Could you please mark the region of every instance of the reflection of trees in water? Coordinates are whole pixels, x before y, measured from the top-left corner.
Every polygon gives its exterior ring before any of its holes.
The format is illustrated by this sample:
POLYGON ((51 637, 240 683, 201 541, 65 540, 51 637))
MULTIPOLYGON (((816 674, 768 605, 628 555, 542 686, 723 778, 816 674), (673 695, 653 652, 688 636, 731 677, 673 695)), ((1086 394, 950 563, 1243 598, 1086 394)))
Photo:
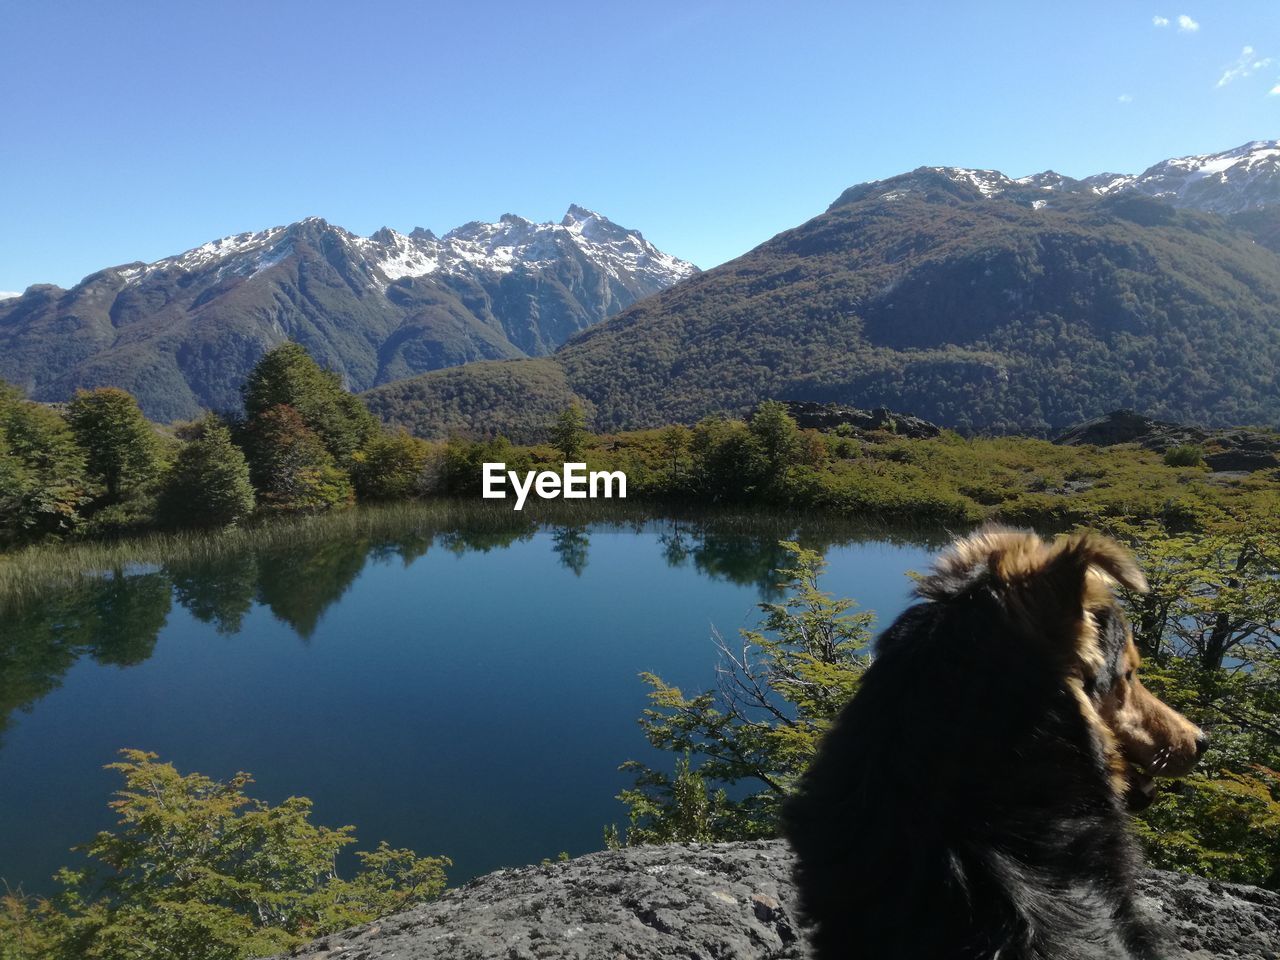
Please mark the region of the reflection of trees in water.
POLYGON ((572 571, 577 576, 581 576, 587 565, 588 560, 589 538, 584 527, 578 526, 568 526, 556 529, 552 535, 553 551, 558 557, 561 565, 572 571))
POLYGON ((0 621, 5 625, 0 634, 0 734, 7 728, 12 711, 29 708, 61 684, 63 676, 80 657, 88 655, 102 664, 129 666, 145 661, 153 651, 158 634, 172 606, 169 578, 159 572, 128 576, 118 569, 108 576, 46 593, 15 608, 0 606, 0 621))
MULTIPOLYGON (((28 708, 55 688, 78 659, 87 655, 99 663, 126 666, 143 662, 151 655, 174 600, 196 619, 224 634, 238 633, 256 602, 305 639, 312 636, 326 610, 341 598, 369 562, 399 560, 407 567, 435 545, 455 554, 500 550, 533 537, 542 528, 535 519, 512 513, 468 528, 412 529, 399 536, 303 544, 295 549, 275 547, 168 565, 159 571, 129 575, 120 570, 55 590, 17 606, 0 605, 0 734, 14 710, 28 708)), ((701 575, 757 588, 765 600, 778 598, 778 569, 788 558, 777 542, 792 538, 824 555, 834 546, 869 541, 921 544, 941 539, 936 532, 851 529, 847 525, 755 517, 669 520, 633 519, 607 525, 610 529, 658 530, 662 558, 673 568, 691 563, 701 575)), ((590 532, 606 524, 550 526, 553 552, 563 566, 581 576, 589 560, 590 532)))
POLYGON ((230 635, 239 631, 256 598, 259 569, 257 555, 251 553, 236 557, 227 562, 172 565, 167 570, 172 580, 175 598, 196 620, 214 625, 219 634, 230 635))
POLYGON ((870 526, 808 518, 792 522, 776 517, 725 517, 669 520, 659 521, 659 542, 663 559, 672 567, 686 566, 690 561, 702 575, 744 586, 755 586, 764 601, 775 601, 782 596, 779 571, 790 562, 790 555, 780 545, 781 540, 795 541, 825 557, 832 548, 870 542, 909 545, 941 546, 949 539, 942 530, 882 525, 870 526))
POLYGON ((277 618, 290 626, 305 640, 312 636, 324 611, 344 594, 363 569, 370 549, 369 541, 317 543, 306 550, 272 551, 259 556, 258 600, 269 608, 277 618))

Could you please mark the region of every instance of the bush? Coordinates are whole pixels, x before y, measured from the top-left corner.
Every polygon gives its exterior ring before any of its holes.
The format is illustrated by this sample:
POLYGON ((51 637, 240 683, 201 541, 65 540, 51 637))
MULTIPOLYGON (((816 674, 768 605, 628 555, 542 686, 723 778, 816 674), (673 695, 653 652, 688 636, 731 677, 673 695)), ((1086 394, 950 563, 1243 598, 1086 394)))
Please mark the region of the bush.
MULTIPOLYGON (((870 640, 873 614, 853 612, 853 601, 835 599, 820 590, 817 583, 825 564, 819 554, 791 542, 781 543, 793 566, 779 571, 787 595, 781 602, 760 604, 764 616, 761 630, 741 632, 741 643, 732 647, 717 635, 721 656, 719 688, 690 697, 653 674, 643 673, 651 703, 640 722, 651 745, 682 756, 673 777, 633 760, 622 765, 636 775, 636 786, 618 797, 630 808, 626 843, 725 840, 775 835, 780 803, 813 758, 823 734, 855 689, 870 659, 862 652, 870 640)), ((622 842, 615 828, 605 833, 610 842, 622 842)))
POLYGON ((1190 467, 1202 465, 1204 461, 1204 450, 1201 446, 1192 444, 1172 446, 1164 452, 1163 460, 1166 465, 1172 467, 1190 467))
POLYGON ((161 522, 173 527, 215 528, 231 526, 249 517, 255 508, 255 498, 248 465, 242 452, 233 443, 228 428, 211 415, 195 428, 193 437, 180 451, 164 479, 157 512, 161 522))
POLYGON ((351 472, 352 480, 359 498, 367 500, 381 500, 404 499, 416 496, 422 492, 424 480, 423 475, 431 453, 431 445, 403 431, 392 434, 380 433, 372 438, 365 448, 354 455, 351 472))
POLYGON ((349 881, 338 877, 337 853, 355 842, 353 827, 330 829, 310 822, 311 801, 294 796, 273 807, 244 793, 252 778, 243 772, 222 783, 197 773, 184 775, 149 752, 124 750, 121 761, 108 766, 122 775, 125 783, 111 804, 118 823, 79 848, 92 862, 85 870, 64 869, 57 875, 64 892, 53 900, 34 900, 11 893, 0 900, 0 955, 7 960, 69 960, 92 957, 138 960, 241 960, 286 951, 312 938, 358 924, 437 896, 444 888, 448 858, 422 856, 381 843, 375 850, 356 853, 361 867, 349 881))

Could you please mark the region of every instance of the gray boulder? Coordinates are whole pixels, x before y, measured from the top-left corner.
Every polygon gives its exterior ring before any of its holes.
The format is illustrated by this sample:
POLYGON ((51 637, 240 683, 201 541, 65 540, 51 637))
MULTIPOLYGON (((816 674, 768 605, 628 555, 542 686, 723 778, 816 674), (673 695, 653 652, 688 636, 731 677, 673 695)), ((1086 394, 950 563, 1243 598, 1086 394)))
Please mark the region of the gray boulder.
MULTIPOLYGON (((810 957, 796 913, 796 893, 791 881, 792 854, 781 840, 707 845, 677 845, 599 852, 566 862, 495 872, 448 893, 436 901, 309 944, 290 955, 308 960, 648 960, 800 959, 810 957)), ((1153 870, 1141 878, 1142 903, 1168 937, 1167 960, 1215 960, 1219 958, 1280 959, 1280 895, 1273 892, 1153 870)))

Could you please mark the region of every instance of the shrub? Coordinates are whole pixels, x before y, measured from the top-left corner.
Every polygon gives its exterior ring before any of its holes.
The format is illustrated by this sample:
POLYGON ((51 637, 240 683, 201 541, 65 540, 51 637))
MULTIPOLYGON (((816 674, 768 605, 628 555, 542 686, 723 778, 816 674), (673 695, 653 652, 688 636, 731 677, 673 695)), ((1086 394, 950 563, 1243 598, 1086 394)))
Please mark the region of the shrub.
POLYGON ((1201 446, 1192 444, 1172 446, 1163 453, 1163 460, 1166 465, 1172 467, 1190 467, 1202 465, 1204 461, 1204 450, 1201 446))
POLYGON ((164 479, 157 511, 161 522, 174 527, 194 527, 207 528, 231 526, 249 517, 255 508, 255 498, 248 465, 242 452, 233 443, 228 428, 211 415, 195 429, 193 438, 183 446, 164 479))
POLYGON ((0 955, 7 960, 68 960, 91 957, 143 960, 241 960, 286 951, 309 939, 379 917, 438 895, 444 888, 448 858, 425 857, 381 843, 375 850, 356 853, 360 868, 350 880, 338 877, 337 853, 355 842, 352 826, 330 829, 310 822, 311 801, 294 796, 273 807, 244 793, 253 778, 242 772, 222 783, 197 773, 183 775, 151 753, 125 749, 122 760, 109 766, 123 776, 124 786, 111 804, 118 823, 79 848, 91 861, 89 868, 59 872, 63 893, 53 900, 33 900, 11 893, 0 900, 0 955))
POLYGON ((351 470, 352 481, 359 498, 369 500, 387 500, 408 498, 421 494, 424 480, 423 475, 431 453, 431 445, 403 431, 394 434, 380 433, 374 436, 365 447, 354 455, 351 470))

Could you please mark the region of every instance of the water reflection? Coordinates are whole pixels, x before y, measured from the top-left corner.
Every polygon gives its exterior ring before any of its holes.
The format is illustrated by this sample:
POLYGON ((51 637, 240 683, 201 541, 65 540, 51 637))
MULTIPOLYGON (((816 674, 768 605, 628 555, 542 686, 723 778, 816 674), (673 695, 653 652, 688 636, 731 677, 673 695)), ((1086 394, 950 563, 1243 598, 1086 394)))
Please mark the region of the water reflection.
POLYGON ((398 559, 406 567, 435 548, 457 555, 502 550, 546 528, 555 560, 579 578, 588 567, 593 532, 625 529, 656 531, 661 559, 670 567, 692 567, 705 577, 753 587, 766 599, 777 597, 778 570, 787 557, 778 541, 792 538, 824 554, 834 546, 869 540, 902 544, 941 543, 941 535, 932 531, 854 528, 815 521, 799 523, 776 518, 687 518, 541 527, 534 519, 515 515, 503 528, 416 530, 385 539, 364 538, 307 544, 299 549, 264 548, 197 562, 170 563, 155 571, 132 573, 118 569, 18 604, 0 605, 0 738, 18 710, 27 710, 58 686, 66 672, 82 657, 125 668, 148 660, 174 603, 224 635, 236 635, 256 604, 266 608, 306 644, 328 609, 346 593, 368 563, 398 559))

